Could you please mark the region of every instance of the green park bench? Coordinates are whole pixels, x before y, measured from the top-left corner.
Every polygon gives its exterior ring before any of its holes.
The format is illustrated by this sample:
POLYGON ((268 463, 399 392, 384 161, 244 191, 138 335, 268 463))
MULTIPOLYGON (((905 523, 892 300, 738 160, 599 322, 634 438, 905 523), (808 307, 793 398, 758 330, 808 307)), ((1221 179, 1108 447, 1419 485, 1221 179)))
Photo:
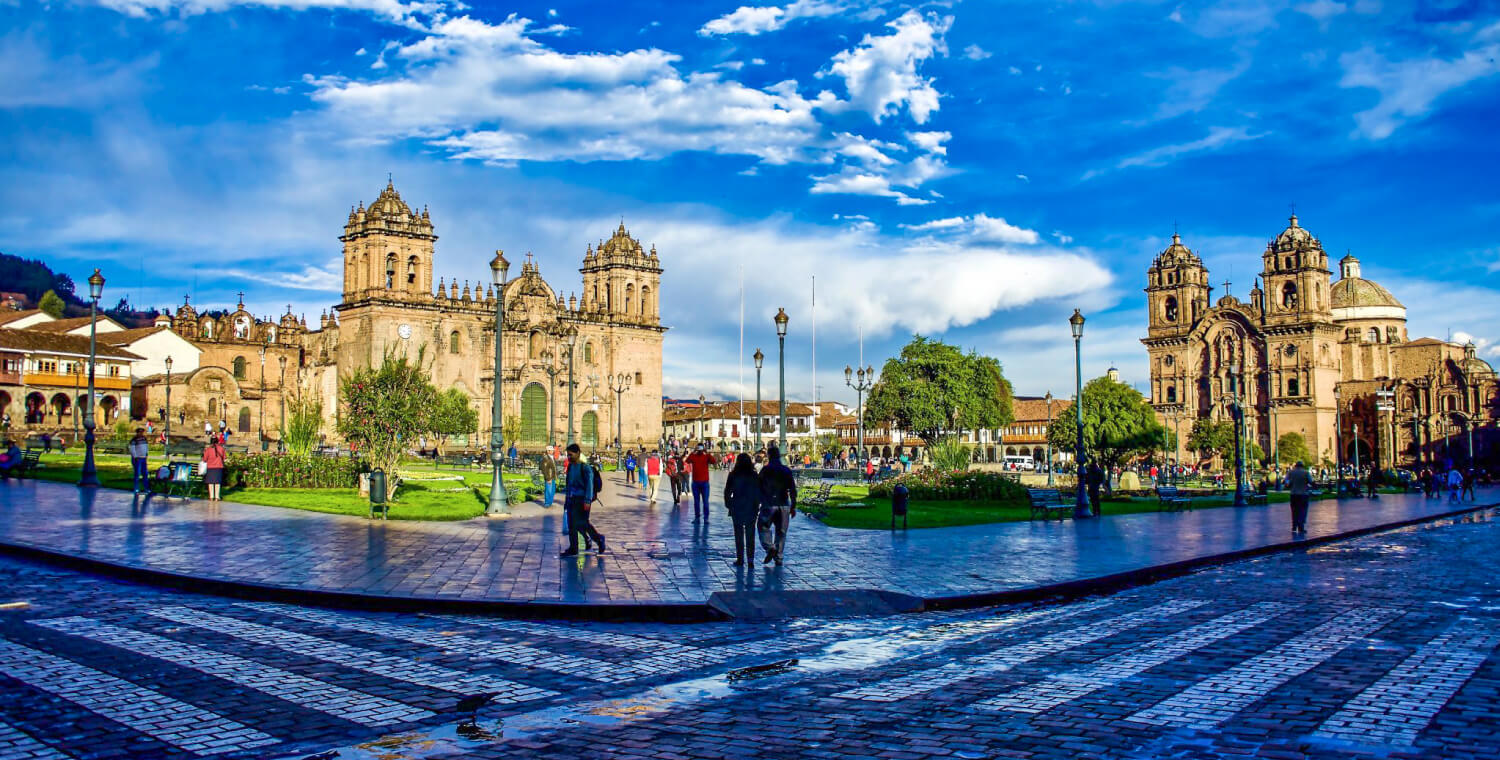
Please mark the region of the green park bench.
POLYGON ((1192 505, 1191 498, 1182 493, 1179 488, 1172 486, 1159 486, 1156 490, 1160 505, 1167 511, 1180 511, 1184 509, 1191 509, 1192 505))
POLYGON ((1040 517, 1046 521, 1055 517, 1060 520, 1065 519, 1072 516, 1074 504, 1064 499, 1062 493, 1056 489, 1027 488, 1032 521, 1040 517))

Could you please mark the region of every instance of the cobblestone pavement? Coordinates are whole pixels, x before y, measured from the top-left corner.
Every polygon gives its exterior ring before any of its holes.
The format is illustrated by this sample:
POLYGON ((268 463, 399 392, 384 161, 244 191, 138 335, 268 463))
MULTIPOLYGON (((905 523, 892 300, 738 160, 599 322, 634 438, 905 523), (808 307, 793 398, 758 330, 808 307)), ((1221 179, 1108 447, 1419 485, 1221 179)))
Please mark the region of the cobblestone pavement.
MULTIPOLYGON (((200 577, 318 592, 340 592, 423 600, 684 605, 698 610, 716 593, 875 589, 923 598, 941 598, 1029 588, 1102 576, 1291 541, 1286 505, 1111 516, 1100 520, 1011 523, 910 531, 838 530, 801 516, 793 523, 786 566, 736 568, 729 521, 721 504, 721 473, 715 473, 713 514, 707 525, 694 521, 690 501, 674 509, 665 498, 653 505, 613 474, 605 506, 594 509, 595 524, 609 536, 610 554, 559 561, 561 518, 556 509, 544 515, 444 523, 385 522, 296 510, 154 497, 137 499, 124 492, 31 481, 0 483, 0 542, 36 547, 114 563, 200 577)), ((1388 495, 1378 498, 1315 502, 1307 521, 1312 538, 1450 512, 1473 504, 1411 495, 1388 495)), ((1496 502, 1500 489, 1481 491, 1479 504, 1496 502)))
POLYGON ((1061 603, 876 618, 689 625, 549 623, 446 615, 356 613, 215 598, 157 589, 10 560, 0 565, 0 760, 44 758, 300 758, 334 749, 345 759, 486 758, 1174 758, 1500 758, 1500 509, 1475 515, 1215 568, 1125 592, 1061 603), (477 693, 492 696, 470 721, 459 701, 477 693))

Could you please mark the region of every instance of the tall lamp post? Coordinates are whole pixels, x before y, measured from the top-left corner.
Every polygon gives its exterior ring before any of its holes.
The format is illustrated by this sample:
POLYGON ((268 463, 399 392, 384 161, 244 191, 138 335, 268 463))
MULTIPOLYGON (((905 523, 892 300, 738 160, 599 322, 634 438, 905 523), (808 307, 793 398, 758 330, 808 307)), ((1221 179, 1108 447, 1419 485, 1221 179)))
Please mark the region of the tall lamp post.
POLYGON ((503 331, 504 287, 509 263, 498 249, 490 264, 497 296, 496 301, 494 348, 494 365, 491 444, 492 452, 492 485, 486 515, 504 515, 509 513, 508 497, 503 484, 502 470, 504 451, 502 423, 503 331))
POLYGON ((265 383, 265 368, 266 346, 262 345, 258 350, 260 367, 260 389, 259 412, 258 432, 263 452, 268 448, 268 440, 264 432, 264 421, 265 383))
POLYGON ((163 448, 164 458, 170 460, 170 428, 171 410, 170 406, 171 384, 171 371, 173 360, 169 354, 164 360, 165 368, 165 411, 163 441, 163 448))
POLYGON ((619 454, 623 459, 624 451, 622 433, 622 394, 631 387, 632 378, 627 373, 620 373, 607 378, 608 389, 616 395, 615 412, 617 427, 616 445, 619 454))
POLYGON ((543 361, 534 365, 536 369, 546 374, 549 378, 547 438, 549 445, 555 445, 555 440, 553 434, 555 414, 556 376, 562 373, 563 369, 556 364, 557 357, 551 349, 544 349, 538 357, 543 361))
POLYGON ((851 373, 851 368, 846 365, 845 372, 846 384, 857 391, 857 445, 858 449, 855 459, 856 469, 861 469, 861 458, 864 452, 863 399, 863 393, 874 386, 874 376, 873 367, 861 368, 855 373, 851 373))
POLYGON ((1334 389, 1335 409, 1335 455, 1336 476, 1334 481, 1338 484, 1335 492, 1342 496, 1343 471, 1342 473, 1343 459, 1342 434, 1342 412, 1341 391, 1336 385, 1334 389))
POLYGON ((578 332, 575 326, 570 325, 564 334, 564 340, 568 348, 567 366, 568 374, 568 425, 567 442, 570 446, 575 442, 574 423, 574 392, 575 388, 574 373, 574 353, 578 332))
POLYGON ((1075 312, 1069 319, 1071 333, 1075 343, 1075 379, 1076 393, 1074 406, 1076 435, 1075 448, 1077 482, 1074 518, 1088 518, 1093 516, 1086 492, 1086 481, 1087 475, 1085 471, 1086 453, 1084 449, 1081 368, 1081 340, 1084 329, 1085 320, 1080 310, 1075 308, 1075 312))
POLYGON ((286 393, 284 385, 287 358, 284 354, 278 357, 279 367, 279 402, 280 420, 278 440, 278 452, 285 452, 286 417, 285 419, 286 393))
POLYGON ((72 401, 72 414, 74 429, 74 435, 72 440, 76 443, 80 436, 79 432, 80 416, 79 404, 80 390, 83 369, 81 365, 74 361, 71 373, 74 379, 75 391, 72 401))
POLYGON ((764 356, 761 350, 757 348, 753 356, 756 373, 756 400, 754 428, 755 434, 755 443, 757 452, 762 450, 762 429, 763 413, 761 407, 761 378, 764 356))
MULTIPOLYGON (((1050 438, 1050 434, 1046 438, 1046 448, 1047 484, 1049 488, 1054 486, 1054 471, 1052 449, 1050 438)), ((1048 427, 1048 432, 1050 432, 1050 426, 1052 422, 1052 409, 1053 397, 1049 390, 1045 396, 1048 427)))
POLYGON ((774 320, 778 337, 779 355, 779 412, 778 429, 779 449, 785 456, 786 448, 785 430, 786 426, 785 369, 784 343, 789 318, 780 306, 774 320))
POLYGON ((1235 487, 1234 506, 1240 507, 1249 505, 1245 488, 1246 473, 1245 468, 1245 444, 1244 403, 1242 396, 1244 377, 1244 366, 1242 362, 1235 366, 1231 367, 1232 391, 1231 407, 1233 414, 1235 437, 1235 487))
POLYGON ((85 456, 79 485, 94 487, 99 485, 95 467, 94 452, 95 437, 94 432, 96 425, 93 412, 95 389, 95 366, 97 358, 97 307, 105 281, 97 267, 94 272, 88 279, 90 302, 90 349, 88 373, 87 399, 84 412, 85 444, 85 456))

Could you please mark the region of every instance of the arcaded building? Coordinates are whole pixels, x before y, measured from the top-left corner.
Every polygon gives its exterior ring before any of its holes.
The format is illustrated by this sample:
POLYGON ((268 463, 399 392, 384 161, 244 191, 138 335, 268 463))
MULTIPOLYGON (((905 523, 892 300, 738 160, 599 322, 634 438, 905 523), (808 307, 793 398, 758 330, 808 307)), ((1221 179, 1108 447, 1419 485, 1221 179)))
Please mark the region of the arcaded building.
POLYGON ((1227 282, 1216 300, 1206 264, 1176 234, 1147 271, 1148 335, 1143 340, 1150 357, 1150 399, 1162 422, 1179 433, 1179 458, 1191 460, 1184 445, 1195 419, 1230 419, 1234 389, 1242 388, 1247 435, 1269 453, 1273 440, 1288 432, 1300 432, 1318 459, 1405 466, 1418 462, 1467 461, 1470 439, 1477 460, 1492 463, 1497 457, 1496 423, 1500 413, 1494 368, 1476 356, 1475 346, 1408 336, 1406 308, 1380 284, 1363 278, 1359 260, 1350 254, 1338 261, 1339 277, 1335 282, 1324 245, 1292 215, 1286 228, 1265 246, 1260 274, 1244 302, 1231 294, 1227 282))

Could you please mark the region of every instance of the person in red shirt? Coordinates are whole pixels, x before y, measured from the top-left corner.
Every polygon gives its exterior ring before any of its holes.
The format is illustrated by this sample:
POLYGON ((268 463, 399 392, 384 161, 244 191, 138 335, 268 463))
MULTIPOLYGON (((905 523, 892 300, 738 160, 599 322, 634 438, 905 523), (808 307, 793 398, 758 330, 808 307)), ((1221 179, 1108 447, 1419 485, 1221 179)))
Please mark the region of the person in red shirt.
POLYGON ((649 503, 655 503, 655 495, 657 487, 659 483, 661 472, 661 461, 659 453, 653 450, 645 462, 647 496, 649 503))
POLYGON ((678 476, 677 457, 669 453, 665 458, 663 465, 664 473, 669 483, 672 495, 672 500, 675 505, 679 500, 680 490, 678 476))
POLYGON ((713 457, 705 451, 703 445, 699 444, 695 448, 694 452, 688 456, 687 463, 691 471, 691 489, 695 513, 694 522, 698 521, 700 514, 705 523, 708 518, 709 487, 710 469, 713 463, 713 457))

